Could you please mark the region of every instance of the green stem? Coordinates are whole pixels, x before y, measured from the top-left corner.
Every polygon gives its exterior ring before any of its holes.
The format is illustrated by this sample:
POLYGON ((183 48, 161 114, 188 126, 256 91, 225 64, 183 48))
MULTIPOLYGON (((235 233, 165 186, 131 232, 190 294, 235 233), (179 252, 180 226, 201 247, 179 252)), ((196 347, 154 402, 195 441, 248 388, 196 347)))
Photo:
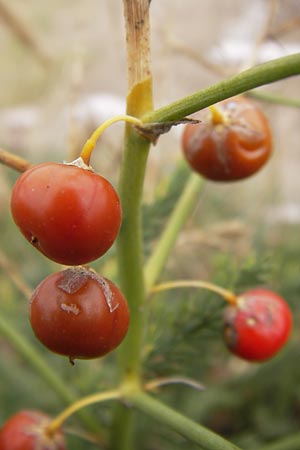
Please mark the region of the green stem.
POLYGON ((228 79, 219 82, 192 95, 183 98, 163 107, 146 114, 142 117, 144 122, 161 122, 179 120, 208 106, 216 103, 230 97, 240 94, 260 86, 268 84, 289 77, 300 74, 300 53, 298 53, 270 61, 259 65, 244 71, 228 79))
MULTIPOLYGON (((141 217, 141 207, 145 172, 150 142, 137 134, 128 124, 126 130, 123 159, 121 168, 119 189, 123 212, 123 219, 118 241, 118 264, 121 287, 128 301, 130 307, 131 319, 129 330, 125 340, 118 352, 119 371, 120 384, 132 383, 139 386, 141 378, 141 357, 144 332, 144 315, 143 308, 145 297, 143 265, 144 259, 141 217)), ((126 33, 127 53, 128 92, 127 101, 127 114, 138 118, 145 113, 152 110, 152 83, 150 63, 150 43, 149 0, 123 0, 126 33)), ((110 448, 118 450, 133 450, 134 415, 132 411, 120 405, 115 411, 111 436, 110 448)))
MULTIPOLYGON (((125 340, 118 351, 118 375, 121 383, 130 380, 139 385, 141 377, 141 357, 144 332, 144 313, 143 308, 145 297, 143 266, 143 245, 141 221, 141 207, 144 176, 149 148, 149 142, 139 136, 131 129, 127 127, 123 160, 120 177, 120 187, 119 191, 123 210, 123 216, 122 225, 118 239, 118 264, 121 288, 128 301, 130 308, 130 326, 125 340)), ((121 405, 117 405, 114 416, 113 432, 111 434, 110 448, 117 450, 132 450, 134 419, 133 411, 121 405)))
POLYGON ((160 275, 170 253, 173 248, 178 235, 194 207, 199 195, 200 190, 203 184, 203 179, 197 174, 191 173, 187 181, 185 188, 180 197, 156 246, 156 247, 146 263, 145 270, 145 280, 147 291, 148 292, 155 283, 160 275))
MULTIPOLYGON (((52 370, 42 357, 24 336, 19 333, 14 325, 10 323, 7 317, 0 316, 0 332, 15 349, 36 371, 41 377, 53 390, 65 404, 70 404, 77 400, 76 396, 59 377, 54 370, 52 370)), ((95 420, 90 415, 83 411, 79 413, 86 426, 92 431, 99 431, 99 426, 95 420)))
POLYGON ((239 450, 239 448, 213 432, 176 411, 147 394, 142 392, 138 392, 130 396, 129 401, 132 406, 149 415, 159 422, 167 425, 175 431, 187 439, 199 445, 203 450, 239 450))
POLYGON ((271 443, 255 449, 256 450, 299 450, 300 446, 300 433, 296 433, 281 439, 279 439, 275 442, 271 443))
POLYGON ((126 144, 120 178, 120 188, 119 192, 123 209, 123 218, 122 225, 118 240, 118 258, 121 287, 130 305, 131 317, 129 330, 125 340, 119 352, 119 361, 122 372, 121 377, 129 377, 139 378, 141 369, 140 364, 141 349, 144 331, 144 316, 143 312, 144 296, 143 255, 141 220, 141 206, 144 175, 149 147, 149 142, 136 135, 133 131, 128 129, 126 139, 126 144))

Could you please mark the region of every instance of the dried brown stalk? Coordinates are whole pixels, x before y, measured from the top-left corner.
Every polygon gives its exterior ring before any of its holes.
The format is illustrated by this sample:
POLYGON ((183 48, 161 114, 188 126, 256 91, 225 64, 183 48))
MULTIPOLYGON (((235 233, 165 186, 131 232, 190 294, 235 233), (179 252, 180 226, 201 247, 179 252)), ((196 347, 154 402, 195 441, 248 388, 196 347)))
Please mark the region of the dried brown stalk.
POLYGON ((33 166, 33 164, 26 160, 6 150, 0 148, 0 163, 1 163, 19 172, 23 172, 25 171, 33 166))
POLYGON ((150 62, 150 38, 149 7, 149 0, 142 0, 138 2, 134 1, 124 1, 124 13, 126 24, 127 59, 128 63, 128 78, 129 90, 137 84, 143 82, 151 76, 150 62))

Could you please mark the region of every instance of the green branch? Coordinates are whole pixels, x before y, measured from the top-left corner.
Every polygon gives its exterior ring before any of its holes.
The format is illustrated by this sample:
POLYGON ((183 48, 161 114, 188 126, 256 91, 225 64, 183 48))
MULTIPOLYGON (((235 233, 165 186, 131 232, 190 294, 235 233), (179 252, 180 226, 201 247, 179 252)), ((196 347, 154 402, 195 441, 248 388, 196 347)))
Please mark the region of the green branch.
POLYGON ((203 450, 241 450, 236 446, 220 436, 176 411, 147 394, 142 392, 141 392, 130 395, 128 400, 132 406, 149 415, 159 422, 168 426, 188 440, 198 444, 203 450))
MULTIPOLYGON (((26 338, 18 332, 14 324, 10 323, 7 317, 4 317, 1 313, 0 318, 0 332, 21 356, 25 359, 27 363, 31 365, 39 375, 51 388, 65 404, 72 404, 77 398, 67 385, 47 363, 26 338)), ((99 431, 99 424, 90 415, 85 412, 79 412, 81 418, 87 427, 92 431, 99 431)))
POLYGON ((158 276, 160 275, 168 257, 173 248, 179 233, 194 207, 199 195, 204 180, 197 174, 191 173, 186 183, 186 185, 172 213, 162 234, 146 264, 145 269, 145 283, 148 292, 157 280, 158 276))
POLYGON ((179 120, 208 106, 216 103, 225 99, 245 92, 260 86, 268 84, 293 76, 300 74, 300 53, 299 53, 276 59, 259 65, 258 65, 228 79, 224 80, 191 95, 183 98, 168 105, 148 113, 143 116, 143 121, 147 123, 152 122, 163 122, 179 120))

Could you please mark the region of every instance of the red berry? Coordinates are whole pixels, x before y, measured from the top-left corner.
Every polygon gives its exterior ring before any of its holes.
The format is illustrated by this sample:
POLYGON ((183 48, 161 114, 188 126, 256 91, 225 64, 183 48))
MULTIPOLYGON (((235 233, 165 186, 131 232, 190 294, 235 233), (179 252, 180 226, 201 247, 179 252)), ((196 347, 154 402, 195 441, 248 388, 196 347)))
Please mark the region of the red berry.
POLYGON ((292 315, 289 306, 280 296, 273 292, 262 288, 256 288, 248 291, 238 297, 236 305, 231 305, 226 308, 224 314, 224 339, 229 349, 238 356, 249 361, 261 361, 266 360, 274 356, 284 345, 287 341, 292 327, 292 315))
POLYGON ((42 281, 33 293, 30 304, 30 319, 33 330, 36 336, 47 348, 56 353, 68 356, 71 361, 76 358, 87 359, 102 356, 114 349, 119 345, 126 335, 129 323, 129 311, 126 299, 117 287, 109 280, 101 277, 92 270, 82 267, 74 267, 52 274, 42 281))
POLYGON ((209 108, 202 111, 195 117, 201 121, 197 125, 190 124, 186 125, 182 139, 182 146, 184 154, 188 162, 194 170, 206 178, 215 181, 230 181, 239 180, 250 176, 256 172, 264 165, 271 155, 272 141, 270 128, 267 119, 262 111, 248 99, 241 97, 235 97, 216 104, 216 108, 224 119, 220 122, 215 121, 209 108))
POLYGON ((114 188, 106 179, 90 170, 70 164, 50 163, 39 164, 24 172, 17 181, 12 192, 11 205, 11 211, 15 222, 27 240, 41 252, 49 258, 59 263, 67 265, 77 265, 86 263, 96 259, 104 254, 112 245, 118 233, 121 221, 121 208, 119 198, 114 188))
POLYGON ((62 432, 58 430, 51 435, 47 434, 46 428, 49 424, 51 420, 47 415, 37 411, 27 410, 23 410, 11 417, 3 426, 0 432, 0 450, 66 450, 65 443, 62 432))

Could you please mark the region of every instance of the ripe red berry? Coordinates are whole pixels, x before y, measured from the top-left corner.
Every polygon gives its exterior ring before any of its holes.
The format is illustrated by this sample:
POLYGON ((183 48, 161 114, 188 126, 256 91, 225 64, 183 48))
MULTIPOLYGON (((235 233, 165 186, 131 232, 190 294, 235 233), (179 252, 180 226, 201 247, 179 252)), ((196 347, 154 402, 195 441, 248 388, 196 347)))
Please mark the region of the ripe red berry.
POLYGON ((52 274, 42 281, 33 293, 30 304, 30 319, 33 330, 36 336, 47 348, 56 353, 68 356, 72 362, 75 358, 87 359, 103 356, 118 346, 126 335, 129 323, 129 311, 126 299, 117 287, 109 280, 101 277, 92 270, 82 267, 74 267, 52 274))
POLYGON ((266 360, 274 356, 284 345, 287 341, 292 327, 292 315, 289 307, 285 300, 275 293, 266 289, 260 288, 256 288, 248 291, 238 297, 236 305, 231 305, 226 308, 224 314, 224 336, 225 342, 230 350, 236 355, 249 361, 261 361, 266 360))
POLYGON ((114 188, 106 179, 90 170, 70 164, 50 163, 39 164, 24 172, 17 181, 13 189, 11 200, 11 211, 15 222, 27 240, 41 252, 49 258, 59 263, 67 265, 75 265, 84 264, 94 260, 103 255, 112 245, 118 233, 121 221, 121 208, 119 198, 114 188))
POLYGON ((47 432, 47 427, 51 420, 48 416, 38 411, 26 410, 22 410, 10 418, 8 420, 3 426, 0 432, 0 450, 66 450, 64 438, 62 432, 58 430, 49 435, 47 432))
POLYGON ((188 162, 194 170, 206 178, 215 181, 230 181, 239 180, 250 176, 259 170, 267 161, 271 155, 272 141, 270 128, 267 119, 261 109, 249 100, 242 97, 235 97, 216 104, 216 109, 220 115, 219 120, 215 119, 211 109, 207 108, 200 112, 195 118, 199 119, 200 123, 195 125, 191 124, 186 125, 182 138, 182 146, 184 154, 188 162))

